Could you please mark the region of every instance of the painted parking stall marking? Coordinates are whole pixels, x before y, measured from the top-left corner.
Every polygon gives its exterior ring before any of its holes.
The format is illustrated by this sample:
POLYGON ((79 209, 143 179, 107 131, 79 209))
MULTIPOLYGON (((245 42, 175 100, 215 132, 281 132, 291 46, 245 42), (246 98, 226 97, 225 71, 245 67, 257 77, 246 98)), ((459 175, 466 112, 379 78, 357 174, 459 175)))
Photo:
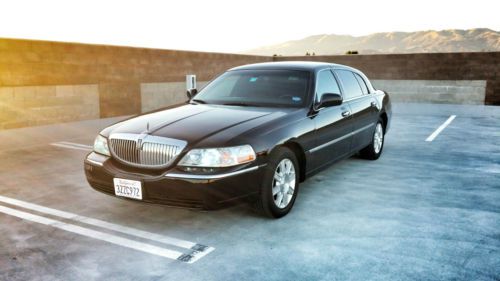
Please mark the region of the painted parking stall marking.
POLYGON ((177 259, 183 254, 179 252, 158 247, 117 236, 102 232, 55 220, 10 208, 6 207, 0 205, 0 212, 6 214, 30 221, 35 222, 74 233, 93 238, 114 244, 148 253, 172 259, 177 259))
POLYGON ((215 248, 176 238, 161 235, 116 224, 75 214, 50 208, 0 195, 0 202, 45 214, 109 230, 168 245, 171 245, 188 250, 181 252, 164 248, 133 240, 119 236, 95 230, 29 213, 10 208, 0 205, 0 212, 9 215, 61 229, 74 233, 104 241, 117 245, 137 250, 162 257, 173 259, 188 263, 193 263, 212 252, 215 248))
POLYGON ((60 142, 55 142, 50 144, 53 146, 70 149, 86 151, 90 151, 94 148, 92 146, 76 143, 62 141, 60 142))
POLYGON ((451 115, 447 120, 432 133, 425 141, 427 142, 431 142, 447 127, 456 117, 456 115, 451 115))

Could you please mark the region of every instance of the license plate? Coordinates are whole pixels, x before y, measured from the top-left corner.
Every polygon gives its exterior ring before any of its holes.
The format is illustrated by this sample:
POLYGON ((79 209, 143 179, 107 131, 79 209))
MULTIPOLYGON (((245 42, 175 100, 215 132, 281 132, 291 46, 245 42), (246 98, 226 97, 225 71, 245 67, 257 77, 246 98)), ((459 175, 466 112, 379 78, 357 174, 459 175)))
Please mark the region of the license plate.
POLYGON ((114 178, 114 183, 115 195, 123 197, 126 197, 135 199, 142 200, 142 185, 140 181, 130 180, 126 179, 114 178))

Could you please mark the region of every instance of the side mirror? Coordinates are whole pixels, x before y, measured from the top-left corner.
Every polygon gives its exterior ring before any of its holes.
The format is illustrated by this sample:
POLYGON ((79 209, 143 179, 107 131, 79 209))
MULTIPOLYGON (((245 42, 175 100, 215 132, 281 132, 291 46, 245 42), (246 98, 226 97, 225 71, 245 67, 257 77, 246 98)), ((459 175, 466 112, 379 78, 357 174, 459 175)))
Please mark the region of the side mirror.
POLYGON ((332 93, 326 93, 322 95, 321 100, 318 105, 318 109, 321 108, 335 106, 341 105, 343 100, 342 101, 342 97, 340 94, 332 93))
POLYGON ((197 94, 197 90, 198 89, 195 88, 187 90, 187 96, 190 100, 191 99, 197 94))

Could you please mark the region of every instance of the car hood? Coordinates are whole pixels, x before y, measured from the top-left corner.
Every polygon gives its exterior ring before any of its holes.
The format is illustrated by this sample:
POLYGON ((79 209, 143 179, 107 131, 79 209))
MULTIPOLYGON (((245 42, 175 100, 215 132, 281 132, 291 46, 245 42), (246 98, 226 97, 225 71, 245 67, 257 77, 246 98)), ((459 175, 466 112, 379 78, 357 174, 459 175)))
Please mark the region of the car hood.
POLYGON ((186 141, 192 145, 204 139, 229 129, 235 127, 239 127, 238 131, 243 132, 263 123, 283 116, 289 110, 285 109, 250 107, 228 106, 210 105, 196 105, 188 104, 143 115, 120 122, 104 130, 101 134, 108 136, 117 133, 133 133, 137 134, 146 133, 150 135, 172 138, 186 141))

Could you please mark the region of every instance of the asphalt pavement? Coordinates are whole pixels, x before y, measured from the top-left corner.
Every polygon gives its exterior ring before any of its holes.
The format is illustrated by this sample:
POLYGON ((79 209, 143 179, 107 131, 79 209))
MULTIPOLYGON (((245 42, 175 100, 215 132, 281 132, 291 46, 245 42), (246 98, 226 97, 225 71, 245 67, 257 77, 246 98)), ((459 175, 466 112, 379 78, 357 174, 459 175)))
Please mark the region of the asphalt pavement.
POLYGON ((0 280, 500 280, 500 107, 421 104, 395 104, 392 126, 387 136, 383 154, 378 161, 370 161, 352 157, 334 165, 303 183, 294 208, 285 218, 274 220, 260 216, 245 204, 217 211, 203 212, 122 200, 95 191, 86 183, 82 160, 90 150, 94 138, 100 129, 121 118, 104 119, 0 131, 0 280), (174 258, 181 254, 194 254, 197 258, 191 264, 174 258), (451 118, 449 122, 429 141, 430 136, 451 118))

